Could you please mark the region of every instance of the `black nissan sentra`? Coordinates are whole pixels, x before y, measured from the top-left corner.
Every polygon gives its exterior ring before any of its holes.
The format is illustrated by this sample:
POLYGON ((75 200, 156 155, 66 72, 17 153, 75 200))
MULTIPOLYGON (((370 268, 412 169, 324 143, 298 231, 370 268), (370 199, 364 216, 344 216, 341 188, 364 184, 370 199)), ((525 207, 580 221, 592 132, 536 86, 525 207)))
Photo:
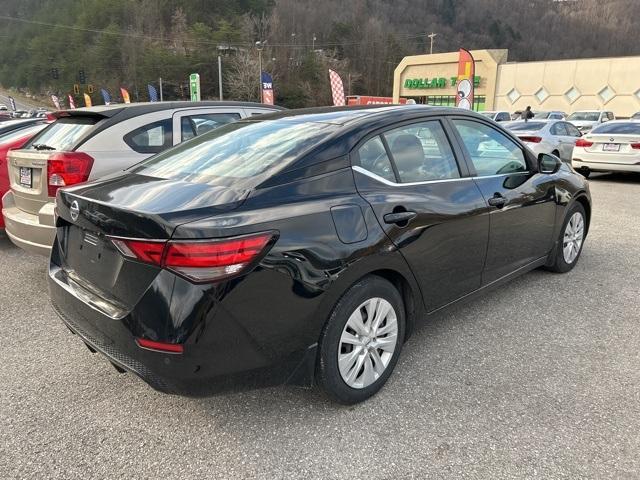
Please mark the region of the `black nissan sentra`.
POLYGON ((362 401, 376 393, 388 379, 415 324, 432 312, 539 267, 564 273, 576 266, 589 226, 591 207, 587 181, 553 155, 534 156, 516 137, 478 114, 455 109, 414 106, 377 107, 288 111, 230 124, 153 157, 124 172, 99 181, 59 191, 57 199, 57 237, 52 251, 49 274, 52 303, 64 322, 92 350, 104 354, 118 370, 134 372, 159 391, 200 396, 234 388, 287 383, 320 386, 332 399, 346 404, 362 401))

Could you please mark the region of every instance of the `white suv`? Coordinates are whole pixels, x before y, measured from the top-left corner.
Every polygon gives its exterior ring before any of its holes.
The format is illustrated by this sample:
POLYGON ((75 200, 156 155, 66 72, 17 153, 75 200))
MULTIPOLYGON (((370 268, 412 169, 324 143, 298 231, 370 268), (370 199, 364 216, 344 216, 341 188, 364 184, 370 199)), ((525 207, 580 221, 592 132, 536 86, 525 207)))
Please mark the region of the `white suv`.
POLYGON ((571 123, 580 130, 583 134, 588 132, 597 126, 608 121, 615 120, 615 115, 609 111, 585 110, 587 111, 577 111, 569 115, 566 120, 571 123))
POLYGON ((281 110, 281 108, 262 104, 239 102, 155 102, 153 103, 121 104, 55 112, 57 120, 32 138, 23 148, 9 153, 8 163, 11 188, 2 199, 6 233, 13 243, 28 251, 48 255, 55 235, 54 200, 58 188, 100 178, 110 173, 125 169, 149 157, 183 141, 239 119, 281 110))

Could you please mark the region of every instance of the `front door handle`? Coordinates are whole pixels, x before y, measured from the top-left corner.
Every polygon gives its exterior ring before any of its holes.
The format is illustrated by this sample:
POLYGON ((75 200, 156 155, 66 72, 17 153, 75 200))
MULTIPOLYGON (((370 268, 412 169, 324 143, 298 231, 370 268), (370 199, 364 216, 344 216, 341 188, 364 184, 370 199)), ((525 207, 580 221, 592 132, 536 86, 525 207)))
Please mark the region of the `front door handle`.
POLYGON ((410 221, 417 216, 417 213, 413 211, 401 211, 403 212, 389 213, 384 215, 384 222, 388 224, 396 224, 404 226, 410 221))
POLYGON ((488 204, 491 206, 498 208, 503 208, 506 203, 506 198, 500 194, 499 193, 495 193, 493 197, 488 200, 488 204))

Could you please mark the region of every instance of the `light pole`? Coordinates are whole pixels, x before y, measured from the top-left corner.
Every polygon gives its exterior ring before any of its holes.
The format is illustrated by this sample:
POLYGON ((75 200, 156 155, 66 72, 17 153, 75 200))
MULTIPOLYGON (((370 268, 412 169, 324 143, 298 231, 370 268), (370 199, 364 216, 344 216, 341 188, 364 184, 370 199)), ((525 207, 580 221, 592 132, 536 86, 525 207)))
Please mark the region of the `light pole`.
POLYGON ((266 45, 266 41, 257 41, 256 43, 256 47, 258 51, 259 61, 259 99, 258 103, 262 103, 262 75, 261 77, 262 71, 262 51, 264 48, 265 43, 266 45))
POLYGON ((437 35, 436 33, 432 33, 428 35, 427 35, 430 39, 430 54, 433 54, 433 47, 434 39, 437 35))

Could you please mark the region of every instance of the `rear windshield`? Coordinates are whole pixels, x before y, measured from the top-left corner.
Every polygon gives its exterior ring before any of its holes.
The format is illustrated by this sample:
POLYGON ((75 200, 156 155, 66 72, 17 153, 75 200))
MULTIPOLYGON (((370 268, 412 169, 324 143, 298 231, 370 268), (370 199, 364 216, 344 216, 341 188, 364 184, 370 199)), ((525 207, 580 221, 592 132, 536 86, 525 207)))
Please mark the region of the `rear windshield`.
POLYGON ((547 119, 549 116, 551 112, 543 111, 534 111, 534 118, 547 119))
POLYGON ((337 125, 311 122, 275 121, 256 121, 232 123, 190 140, 140 163, 130 170, 138 174, 169 179, 177 179, 195 183, 205 183, 219 178, 242 179, 256 176, 277 165, 283 166, 319 142, 337 129, 337 125))
POLYGON ((86 116, 87 117, 64 117, 57 120, 47 128, 34 137, 25 147, 24 149, 70 151, 85 133, 86 134, 97 122, 99 118, 86 116))
POLYGON ((566 119, 569 121, 598 121, 600 117, 600 112, 576 112, 572 114, 566 119))
POLYGON ((543 122, 526 121, 528 122, 515 122, 506 124, 505 126, 508 130, 513 131, 536 131, 541 129, 547 124, 543 122))
POLYGON ((22 128, 17 129, 5 134, 0 135, 0 144, 9 143, 13 142, 21 138, 28 137, 33 135, 47 126, 48 125, 44 124, 38 124, 32 125, 22 128))
POLYGON ((493 118, 495 112, 487 111, 483 111, 485 112, 480 112, 481 114, 482 115, 489 118, 493 118))
POLYGON ((591 133, 594 134, 600 133, 607 134, 619 134, 640 135, 640 122, 626 122, 624 123, 610 123, 604 124, 592 130, 591 133))

